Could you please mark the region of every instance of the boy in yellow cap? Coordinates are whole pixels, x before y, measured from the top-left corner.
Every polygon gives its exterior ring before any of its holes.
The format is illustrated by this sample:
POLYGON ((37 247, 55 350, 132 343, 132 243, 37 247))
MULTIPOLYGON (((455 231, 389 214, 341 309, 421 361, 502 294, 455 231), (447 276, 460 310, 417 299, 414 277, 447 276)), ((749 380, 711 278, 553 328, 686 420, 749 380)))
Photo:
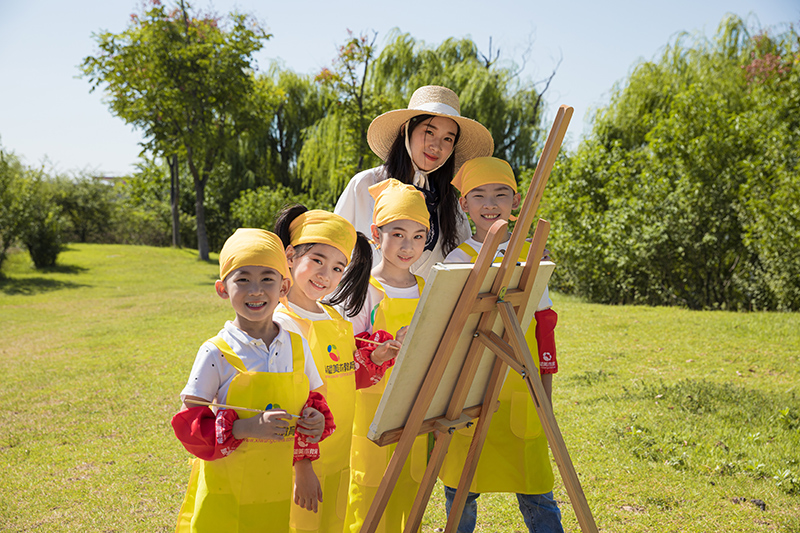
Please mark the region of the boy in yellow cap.
MULTIPOLYGON (((458 533, 471 533, 475 528, 477 513, 477 499, 481 492, 515 492, 524 521, 530 532, 563 532, 560 512, 552 493, 554 478, 549 459, 547 441, 525 381, 509 374, 499 395, 500 407, 493 417, 458 528, 458 533)), ((445 262, 474 263, 491 226, 498 220, 509 220, 521 200, 512 169, 506 161, 491 157, 480 157, 466 162, 454 178, 453 185, 462 193, 459 201, 463 211, 469 215, 475 226, 475 233, 447 256, 445 262)), ((558 319, 546 289, 526 338, 532 353, 539 353, 540 376, 549 398, 552 390, 552 374, 557 371, 553 330, 558 319)), ((449 513, 475 427, 458 431, 454 434, 439 477, 445 485, 446 509, 449 513)), ((499 247, 495 262, 501 259, 510 238, 509 233, 499 247)), ((520 254, 523 261, 528 254, 529 242, 520 254)))
MULTIPOLYGON (((363 310, 352 319, 354 331, 357 337, 369 335, 371 339, 384 343, 371 352, 370 358, 373 362, 391 367, 415 311, 424 286, 424 279, 411 273, 411 266, 422 256, 430 226, 430 217, 423 194, 412 185, 404 184, 394 179, 387 179, 370 187, 369 191, 375 200, 371 230, 374 243, 382 251, 380 263, 372 269, 369 288, 363 310)), ((351 471, 348 506, 345 522, 345 531, 356 533, 361 530, 365 518, 396 445, 380 447, 368 439, 367 434, 392 369, 388 367, 385 379, 370 387, 357 390, 350 464, 351 471)), ((416 439, 409 459, 403 468, 377 529, 381 533, 402 532, 426 467, 427 438, 423 436, 416 439)), ((360 350, 371 350, 368 346, 359 346, 360 350)))
POLYGON ((172 420, 174 431, 186 449, 196 456, 186 495, 179 515, 177 531, 284 531, 288 529, 292 487, 293 461, 299 480, 295 500, 302 498, 298 503, 310 509, 316 509, 319 487, 310 462, 316 457, 317 442, 333 431, 333 420, 324 398, 314 390, 323 385, 307 343, 300 335, 286 331, 273 321, 273 311, 292 285, 283 245, 276 235, 260 229, 238 229, 226 242, 220 254, 220 278, 215 284, 217 295, 231 302, 235 315, 216 336, 204 343, 198 352, 186 386, 181 393, 183 408, 172 420))

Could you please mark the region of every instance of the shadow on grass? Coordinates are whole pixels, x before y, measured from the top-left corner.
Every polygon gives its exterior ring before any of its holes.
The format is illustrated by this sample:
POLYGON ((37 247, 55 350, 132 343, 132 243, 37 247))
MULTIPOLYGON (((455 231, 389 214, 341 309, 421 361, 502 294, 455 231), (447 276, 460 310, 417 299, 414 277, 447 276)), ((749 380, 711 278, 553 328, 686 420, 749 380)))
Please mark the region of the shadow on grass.
POLYGON ((89 285, 62 281, 45 278, 27 278, 17 279, 5 277, 7 278, 0 278, 0 292, 9 295, 33 295, 65 289, 84 287, 89 285))
POLYGON ((42 273, 50 273, 73 274, 77 274, 86 272, 90 269, 88 268, 75 265, 58 265, 58 264, 52 267, 44 267, 37 270, 42 273))

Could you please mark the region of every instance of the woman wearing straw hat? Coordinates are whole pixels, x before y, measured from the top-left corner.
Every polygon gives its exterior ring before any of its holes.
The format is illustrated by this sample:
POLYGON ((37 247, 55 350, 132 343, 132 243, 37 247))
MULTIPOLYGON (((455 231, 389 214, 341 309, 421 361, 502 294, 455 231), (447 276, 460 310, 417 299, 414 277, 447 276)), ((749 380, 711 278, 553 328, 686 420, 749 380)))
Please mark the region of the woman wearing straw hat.
MULTIPOLYGON (((494 145, 490 132, 478 122, 461 116, 458 96, 450 89, 438 86, 422 86, 413 93, 407 108, 386 112, 373 120, 367 132, 368 144, 375 154, 385 161, 383 165, 362 172, 353 177, 338 200, 334 212, 349 220, 357 230, 369 235, 375 201, 368 191, 369 187, 388 178, 393 178, 403 183, 412 184, 424 194, 430 215, 430 230, 423 255, 412 267, 412 273, 426 278, 432 266, 471 235, 468 221, 458 205, 458 195, 450 183, 455 173, 464 162, 472 158, 493 155, 494 145)), ((373 261, 376 266, 381 260, 380 250, 373 252, 373 261)))

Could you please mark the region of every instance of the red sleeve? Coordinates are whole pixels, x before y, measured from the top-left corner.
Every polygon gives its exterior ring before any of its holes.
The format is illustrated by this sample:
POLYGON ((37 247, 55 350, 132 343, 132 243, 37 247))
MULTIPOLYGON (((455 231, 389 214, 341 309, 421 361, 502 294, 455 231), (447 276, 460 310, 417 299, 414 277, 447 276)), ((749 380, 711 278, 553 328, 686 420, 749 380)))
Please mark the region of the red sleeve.
POLYGON ((393 366, 395 362, 394 358, 379 365, 375 364, 371 359, 370 355, 378 346, 371 343, 358 342, 360 338, 365 338, 379 342, 383 342, 394 339, 391 334, 382 330, 378 330, 370 336, 366 331, 355 335, 357 349, 354 354, 355 368, 356 389, 361 389, 370 387, 378 383, 383 377, 386 371, 393 366))
POLYGON ((208 406, 197 406, 179 412, 172 419, 171 423, 176 436, 188 451, 194 455, 204 460, 209 461, 221 458, 230 454, 241 444, 242 440, 233 438, 232 430, 234 421, 238 419, 237 413, 233 410, 228 409, 220 410, 216 416, 208 406))
POLYGON ((541 374, 553 374, 558 372, 558 367, 554 332, 557 322, 557 313, 551 309, 547 309, 535 312, 536 327, 535 332, 538 348, 541 374))
MULTIPOLYGON (((310 407, 318 410, 325 417, 325 427, 321 436, 320 442, 329 436, 335 431, 336 427, 333 415, 323 395, 317 392, 310 392, 306 403, 303 408, 310 407)), ((319 444, 307 442, 305 434, 295 433, 294 455, 293 464, 302 459, 309 459, 313 461, 319 458, 319 444)))

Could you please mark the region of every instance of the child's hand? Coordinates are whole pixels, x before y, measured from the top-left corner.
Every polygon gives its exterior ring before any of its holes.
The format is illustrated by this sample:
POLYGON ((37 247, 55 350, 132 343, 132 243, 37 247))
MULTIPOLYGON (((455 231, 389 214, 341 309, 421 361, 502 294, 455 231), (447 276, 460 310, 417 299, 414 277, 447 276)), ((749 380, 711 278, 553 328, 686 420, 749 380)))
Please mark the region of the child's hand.
POLYGON ((378 365, 381 365, 397 356, 402 345, 401 343, 396 340, 388 340, 383 343, 374 350, 370 355, 372 362, 378 365))
POLYGON ((404 326, 398 330, 395 336, 395 340, 396 340, 401 343, 405 341, 404 340, 408 330, 408 326, 404 326))
POLYGON ((296 432, 307 436, 306 441, 312 443, 320 442, 319 441, 325 427, 325 419, 323 414, 319 411, 311 407, 307 407, 303 410, 302 417, 298 420, 296 432))
POLYGON ((289 425, 290 415, 283 409, 266 411, 260 415, 244 419, 239 419, 234 422, 233 429, 234 438, 238 439, 249 438, 278 441, 284 439, 289 425))
POLYGON ((543 256, 541 260, 544 261, 552 261, 551 254, 550 256, 550 252, 546 247, 544 250, 543 256))
POLYGON ((313 469, 312 463, 308 458, 295 462, 295 483, 293 491, 293 499, 295 503, 302 508, 316 513, 318 510, 318 502, 323 502, 322 490, 318 479, 313 469))

